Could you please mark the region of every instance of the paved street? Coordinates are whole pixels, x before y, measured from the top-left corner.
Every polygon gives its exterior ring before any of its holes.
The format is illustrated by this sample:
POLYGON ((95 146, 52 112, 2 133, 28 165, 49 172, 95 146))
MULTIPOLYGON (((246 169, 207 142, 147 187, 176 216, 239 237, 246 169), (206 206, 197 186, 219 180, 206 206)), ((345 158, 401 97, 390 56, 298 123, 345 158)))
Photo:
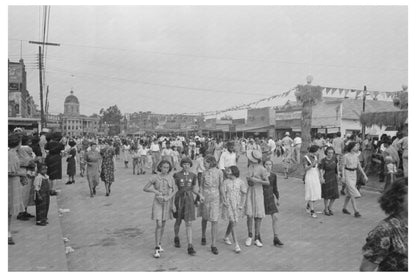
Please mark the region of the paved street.
MULTIPOLYGON (((201 230, 199 218, 193 225, 194 236, 193 240, 197 255, 191 258, 186 252, 186 238, 184 226, 181 226, 180 236, 183 248, 178 249, 173 247, 173 220, 167 223, 162 246, 165 250, 160 259, 153 258, 155 224, 150 218, 153 195, 142 190, 150 175, 133 176, 131 168, 125 169, 121 161, 116 162, 116 181, 112 187, 112 195, 106 198, 103 183, 98 187, 97 196, 91 200, 86 179, 78 177, 75 184, 67 186, 62 184, 62 191, 58 198, 58 207, 71 210, 60 217, 63 235, 71 240, 66 245, 72 247, 75 251, 67 255, 69 271, 256 271, 357 271, 361 260, 361 248, 367 234, 383 216, 377 204, 378 192, 364 192, 358 204, 363 217, 358 219, 341 213, 343 198, 335 202, 334 209, 335 215, 330 217, 320 214, 318 219, 313 219, 305 213, 303 195, 303 183, 298 179, 285 180, 279 176, 278 184, 281 196, 279 237, 286 244, 280 248, 272 246, 273 235, 270 216, 263 221, 261 234, 265 245, 261 248, 243 246, 247 235, 245 219, 237 228, 242 253, 234 254, 232 246, 225 245, 222 241, 227 222, 221 220, 219 224, 218 257, 210 252, 209 235, 207 246, 200 246, 201 230)), ((246 159, 239 163, 239 169, 246 169, 246 159)), ((320 202, 317 211, 322 208, 324 203, 320 202)))

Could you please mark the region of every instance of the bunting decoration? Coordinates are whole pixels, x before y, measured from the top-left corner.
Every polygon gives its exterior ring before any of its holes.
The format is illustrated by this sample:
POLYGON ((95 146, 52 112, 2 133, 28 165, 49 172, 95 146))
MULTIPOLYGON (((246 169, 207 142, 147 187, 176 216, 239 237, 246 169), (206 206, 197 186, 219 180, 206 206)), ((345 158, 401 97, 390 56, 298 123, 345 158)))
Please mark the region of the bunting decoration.
MULTIPOLYGON (((188 113, 183 113, 183 115, 198 115, 211 116, 220 114, 231 111, 236 111, 248 109, 252 108, 258 105, 263 102, 270 101, 274 99, 279 99, 287 97, 292 93, 298 91, 301 86, 297 86, 287 91, 254 101, 246 104, 238 105, 222 110, 204 112, 188 113)), ((332 96, 337 90, 340 96, 348 97, 348 93, 349 94, 356 99, 364 96, 364 91, 359 89, 338 88, 328 87, 320 87, 320 91, 324 94, 329 95, 329 92, 332 96)), ((388 99, 392 99, 402 91, 392 91, 388 92, 374 91, 366 91, 366 94, 373 99, 377 100, 379 96, 386 100, 388 99)))

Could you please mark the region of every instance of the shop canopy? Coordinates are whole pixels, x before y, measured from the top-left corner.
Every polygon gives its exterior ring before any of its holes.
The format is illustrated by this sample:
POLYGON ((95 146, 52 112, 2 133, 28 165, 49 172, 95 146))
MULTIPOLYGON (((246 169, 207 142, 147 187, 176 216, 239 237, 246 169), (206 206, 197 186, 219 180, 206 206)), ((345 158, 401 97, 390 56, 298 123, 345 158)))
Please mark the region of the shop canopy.
POLYGON ((268 132, 271 128, 274 129, 275 127, 275 125, 267 125, 263 126, 240 126, 236 127, 236 132, 243 132, 254 133, 258 132, 259 133, 264 132, 268 132))
POLYGON ((397 130, 404 126, 408 121, 408 110, 400 110, 396 111, 376 112, 370 112, 361 114, 360 119, 361 124, 367 127, 370 127, 374 125, 392 127, 397 130))

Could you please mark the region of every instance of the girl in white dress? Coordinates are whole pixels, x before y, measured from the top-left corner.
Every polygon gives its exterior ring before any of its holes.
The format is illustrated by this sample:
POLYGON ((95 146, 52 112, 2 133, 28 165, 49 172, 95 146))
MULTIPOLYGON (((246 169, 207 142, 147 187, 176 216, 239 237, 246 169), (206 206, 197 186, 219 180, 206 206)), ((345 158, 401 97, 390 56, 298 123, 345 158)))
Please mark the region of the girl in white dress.
POLYGON ((304 156, 303 161, 305 172, 305 201, 307 201, 306 211, 312 215, 310 217, 317 218, 316 211, 315 213, 314 207, 315 201, 322 199, 321 198, 321 192, 320 173, 318 168, 319 158, 316 156, 320 146, 312 145, 309 150, 308 154, 304 156))

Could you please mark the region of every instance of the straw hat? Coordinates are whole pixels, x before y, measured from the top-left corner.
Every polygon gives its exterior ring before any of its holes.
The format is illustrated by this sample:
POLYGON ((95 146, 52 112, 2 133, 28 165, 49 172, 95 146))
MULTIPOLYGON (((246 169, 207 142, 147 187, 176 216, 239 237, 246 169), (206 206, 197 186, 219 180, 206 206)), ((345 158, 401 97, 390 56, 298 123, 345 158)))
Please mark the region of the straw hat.
POLYGON ((247 156, 248 160, 249 160, 255 163, 260 163, 262 159, 262 153, 260 151, 256 150, 250 150, 248 151, 247 152, 247 156))

